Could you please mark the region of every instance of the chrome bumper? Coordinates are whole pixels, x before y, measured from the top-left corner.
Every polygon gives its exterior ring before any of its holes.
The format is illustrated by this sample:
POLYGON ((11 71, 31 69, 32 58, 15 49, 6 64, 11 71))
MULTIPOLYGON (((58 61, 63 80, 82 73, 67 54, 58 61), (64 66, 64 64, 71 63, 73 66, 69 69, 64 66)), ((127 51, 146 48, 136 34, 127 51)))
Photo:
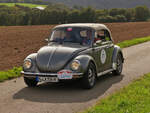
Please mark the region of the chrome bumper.
MULTIPOLYGON (((27 72, 21 71, 21 74, 26 77, 37 77, 35 76, 44 77, 56 77, 59 75, 56 73, 37 73, 27 72)), ((75 78, 81 78, 83 74, 84 73, 71 73, 74 79, 75 78)))

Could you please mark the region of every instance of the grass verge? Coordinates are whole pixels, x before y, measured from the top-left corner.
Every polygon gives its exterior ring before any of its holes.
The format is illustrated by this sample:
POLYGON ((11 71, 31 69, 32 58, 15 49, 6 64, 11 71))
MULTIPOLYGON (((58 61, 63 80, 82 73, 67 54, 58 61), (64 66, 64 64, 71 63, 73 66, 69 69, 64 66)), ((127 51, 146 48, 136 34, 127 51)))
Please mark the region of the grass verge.
POLYGON ((137 38, 131 40, 127 40, 119 43, 117 45, 121 47, 122 48, 130 47, 131 46, 139 44, 145 42, 150 41, 150 36, 147 37, 137 38))
MULTIPOLYGON (((7 71, 0 71, 0 82, 4 81, 5 80, 12 79, 10 78, 15 78, 20 76, 20 71, 21 73, 22 69, 21 67, 18 68, 16 67, 12 69, 7 71)), ((138 38, 130 40, 127 40, 117 44, 119 46, 122 48, 123 48, 135 45, 141 43, 148 41, 150 41, 150 36, 148 37, 138 38)))
POLYGON ((13 69, 6 71, 0 71, 0 82, 2 82, 2 81, 14 78, 21 76, 20 72, 22 71, 22 67, 16 68, 18 67, 14 67, 13 69))
POLYGON ((150 74, 147 74, 145 75, 139 79, 133 82, 124 88, 110 96, 100 101, 93 107, 85 111, 84 113, 150 113, 150 92, 150 74))

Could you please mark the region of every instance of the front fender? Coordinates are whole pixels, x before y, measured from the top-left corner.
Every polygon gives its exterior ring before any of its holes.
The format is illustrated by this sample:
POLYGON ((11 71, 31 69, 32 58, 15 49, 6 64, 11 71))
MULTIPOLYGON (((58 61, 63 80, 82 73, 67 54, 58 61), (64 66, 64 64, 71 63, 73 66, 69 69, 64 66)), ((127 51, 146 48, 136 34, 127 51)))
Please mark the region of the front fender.
POLYGON ((120 47, 116 45, 114 47, 113 55, 112 59, 113 63, 116 63, 118 53, 119 54, 120 53, 123 59, 123 63, 124 61, 123 53, 120 47))
POLYGON ((88 67, 90 62, 92 62, 94 64, 96 71, 97 69, 97 68, 96 64, 94 60, 91 56, 87 55, 81 55, 77 56, 74 60, 79 60, 81 64, 80 69, 79 71, 83 73, 85 73, 88 67))

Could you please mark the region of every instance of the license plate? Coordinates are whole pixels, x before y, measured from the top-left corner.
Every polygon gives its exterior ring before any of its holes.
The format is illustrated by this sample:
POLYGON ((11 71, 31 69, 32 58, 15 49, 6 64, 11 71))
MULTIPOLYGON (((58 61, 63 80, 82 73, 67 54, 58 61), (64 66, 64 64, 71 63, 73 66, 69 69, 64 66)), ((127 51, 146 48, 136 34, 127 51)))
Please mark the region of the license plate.
POLYGON ((72 75, 70 70, 62 70, 58 72, 58 78, 61 79, 72 79, 72 75))
POLYGON ((64 74, 59 74, 58 77, 60 79, 72 79, 72 75, 70 74, 68 74, 64 73, 66 74, 62 73, 64 74))
POLYGON ((58 82, 58 78, 56 77, 38 77, 38 81, 41 82, 58 82))

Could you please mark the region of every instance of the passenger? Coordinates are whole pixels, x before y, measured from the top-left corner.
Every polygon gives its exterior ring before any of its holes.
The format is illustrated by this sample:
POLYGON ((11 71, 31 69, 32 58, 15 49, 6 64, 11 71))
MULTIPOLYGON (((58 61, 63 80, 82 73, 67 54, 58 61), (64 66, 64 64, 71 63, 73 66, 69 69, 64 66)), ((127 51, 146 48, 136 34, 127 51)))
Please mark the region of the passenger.
POLYGON ((91 44, 92 32, 91 30, 87 30, 86 34, 87 38, 86 36, 83 40, 83 45, 90 45, 91 44))
POLYGON ((69 32, 65 32, 64 41, 71 41, 71 36, 69 32))

